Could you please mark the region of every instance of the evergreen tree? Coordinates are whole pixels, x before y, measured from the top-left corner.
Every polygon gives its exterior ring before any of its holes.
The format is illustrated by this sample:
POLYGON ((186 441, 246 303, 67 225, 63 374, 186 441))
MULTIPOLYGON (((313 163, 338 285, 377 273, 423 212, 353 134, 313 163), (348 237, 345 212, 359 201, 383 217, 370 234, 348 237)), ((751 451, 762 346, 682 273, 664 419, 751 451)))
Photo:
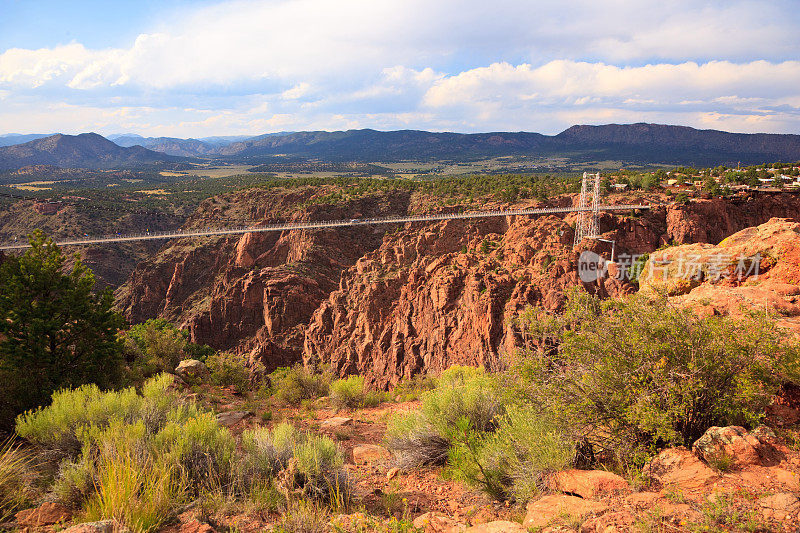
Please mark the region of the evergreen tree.
POLYGON ((120 380, 123 361, 121 347, 116 335, 124 323, 123 317, 113 310, 113 297, 109 289, 96 294, 92 291, 95 281, 93 273, 76 257, 73 267, 67 272, 65 268, 66 258, 55 244, 39 230, 30 236, 31 248, 21 257, 7 257, 0 265, 0 427, 11 428, 16 414, 47 403, 53 391, 92 382, 102 387, 114 386, 120 380))

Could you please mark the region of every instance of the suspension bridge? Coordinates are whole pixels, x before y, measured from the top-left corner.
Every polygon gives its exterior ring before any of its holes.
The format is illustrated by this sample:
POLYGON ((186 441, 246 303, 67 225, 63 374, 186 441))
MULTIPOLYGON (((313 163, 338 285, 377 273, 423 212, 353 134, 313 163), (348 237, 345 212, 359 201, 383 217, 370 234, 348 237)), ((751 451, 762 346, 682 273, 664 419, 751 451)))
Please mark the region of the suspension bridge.
MULTIPOLYGON (((584 200, 579 207, 549 208, 534 208, 435 214, 337 220, 288 222, 233 227, 192 229, 161 232, 148 232, 133 234, 119 234, 99 236, 86 236, 79 238, 56 241, 57 246, 74 246, 97 245, 143 241, 222 236, 252 233, 318 229, 423 222, 432 222, 448 220, 514 216, 534 216, 539 215, 577 213, 590 215, 589 220, 596 220, 598 211, 624 211, 650 209, 651 205, 641 204, 598 205, 598 201, 593 201, 590 208, 584 200)), ((577 232, 584 238, 592 237, 597 232, 596 225, 592 228, 584 228, 584 217, 579 217, 577 232)), ((28 242, 14 242, 0 245, 0 250, 19 250, 29 248, 28 242)), ((587 180, 583 180, 585 188, 587 180)))

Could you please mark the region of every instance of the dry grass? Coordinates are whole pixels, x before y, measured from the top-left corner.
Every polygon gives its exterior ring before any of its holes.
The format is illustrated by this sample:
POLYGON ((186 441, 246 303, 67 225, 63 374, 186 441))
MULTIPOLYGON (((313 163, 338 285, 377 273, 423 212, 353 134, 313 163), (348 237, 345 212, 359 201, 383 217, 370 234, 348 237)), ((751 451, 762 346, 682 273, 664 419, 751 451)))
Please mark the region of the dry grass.
POLYGON ((30 493, 29 482, 33 468, 30 457, 10 439, 0 444, 0 522, 4 522, 10 518, 18 511, 30 503, 30 493))

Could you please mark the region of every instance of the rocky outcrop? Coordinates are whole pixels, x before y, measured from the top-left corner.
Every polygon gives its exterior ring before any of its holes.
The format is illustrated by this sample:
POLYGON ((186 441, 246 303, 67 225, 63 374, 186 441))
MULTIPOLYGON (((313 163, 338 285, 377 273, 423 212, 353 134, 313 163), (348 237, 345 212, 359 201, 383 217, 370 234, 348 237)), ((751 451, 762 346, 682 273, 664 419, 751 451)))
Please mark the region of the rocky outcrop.
POLYGON ((554 217, 528 218, 512 217, 476 221, 452 220, 433 225, 408 227, 386 238, 380 248, 368 254, 343 273, 338 289, 316 310, 306 331, 305 357, 308 362, 318 360, 331 365, 337 374, 359 373, 380 387, 420 372, 438 372, 453 364, 482 365, 492 370, 500 367, 500 353, 516 345, 517 334, 510 319, 527 306, 536 303, 555 310, 562 302, 565 288, 577 283, 572 249, 573 231, 564 220, 554 217))
MULTIPOLYGON (((419 372, 437 372, 453 364, 472 364, 498 369, 504 354, 517 348, 524 339, 513 323, 514 317, 529 304, 556 310, 562 305, 565 289, 580 283, 576 271, 578 250, 572 250, 574 215, 442 221, 438 223, 276 233, 252 233, 237 237, 173 242, 139 266, 117 294, 122 309, 132 323, 161 315, 189 329, 193 341, 244 354, 265 364, 268 370, 299 361, 328 363, 340 374, 361 373, 380 388, 419 372)), ((616 241, 616 255, 651 252, 666 243, 718 242, 741 228, 768 221, 770 216, 800 216, 800 199, 787 194, 733 200, 698 200, 685 205, 670 204, 639 213, 602 213, 599 223, 604 238, 616 241)), ((345 219, 432 211, 435 199, 405 192, 387 192, 333 201, 327 188, 251 190, 205 200, 184 227, 205 227, 234 220, 252 221, 345 219)), ((602 279, 585 287, 603 296, 624 294, 634 289, 626 280, 602 279)), ((607 242, 591 241, 590 249, 607 257, 612 249, 607 242)), ((578 201, 574 195, 554 199, 549 205, 567 206, 578 201)), ((607 203, 631 203, 631 197, 611 196, 607 203)), ((527 207, 540 204, 524 200, 514 206, 527 207)))
MULTIPOLYGON (((177 241, 167 246, 155 257, 139 265, 126 285, 117 292, 119 304, 130 321, 138 322, 157 315, 173 320, 189 330, 192 341, 248 355, 251 360, 263 362, 267 370, 300 361, 304 337, 304 326, 324 298, 337 287, 340 273, 382 242, 387 225, 354 229, 293 231, 278 233, 248 233, 239 237, 207 239, 203 241, 177 241)), ((187 228, 221 224, 230 219, 248 219, 266 223, 277 220, 324 220, 383 216, 406 213, 410 194, 401 191, 363 197, 334 204, 324 202, 327 190, 318 188, 293 190, 252 190, 206 200, 187 224, 187 228)))
POLYGON ((797 265, 800 260, 800 223, 793 220, 775 218, 757 226, 742 230, 729 236, 717 245, 707 244, 695 244, 673 247, 651 254, 641 279, 641 291, 664 291, 678 304, 690 307, 702 315, 737 315, 747 310, 762 309, 778 312, 781 325, 800 332, 800 277, 797 272, 797 265))
MULTIPOLYGON (((339 287, 315 312, 305 334, 305 360, 329 363, 338 374, 357 373, 367 376, 371 383, 382 388, 418 372, 438 372, 453 364, 481 365, 494 370, 502 366, 503 355, 519 346, 520 336, 512 319, 529 304, 556 311, 562 303, 565 289, 580 283, 576 275, 577 251, 572 249, 574 215, 564 218, 549 216, 536 218, 516 217, 470 221, 451 221, 415 227, 387 236, 380 248, 368 254, 343 273, 339 287)), ((685 205, 662 206, 641 214, 603 214, 599 220, 603 237, 616 242, 616 253, 630 255, 649 252, 668 242, 724 238, 744 224, 775 212, 800 215, 800 200, 786 194, 737 203, 723 200, 702 200, 685 205)), ((611 278, 586 288, 603 296, 624 294, 632 289, 628 282, 611 278)), ((608 258, 611 250, 609 244, 592 240, 592 249, 608 258)))

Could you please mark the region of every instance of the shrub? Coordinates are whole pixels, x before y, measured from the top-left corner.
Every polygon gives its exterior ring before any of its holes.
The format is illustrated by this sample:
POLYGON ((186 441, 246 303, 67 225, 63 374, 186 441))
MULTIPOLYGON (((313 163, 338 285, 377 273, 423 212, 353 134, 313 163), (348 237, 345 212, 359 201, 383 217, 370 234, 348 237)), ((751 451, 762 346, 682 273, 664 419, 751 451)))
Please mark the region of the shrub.
POLYGON ((91 454, 87 452, 76 461, 65 460, 60 463, 51 491, 55 499, 70 509, 76 509, 80 508, 92 492, 95 486, 94 473, 94 466, 91 462, 91 454))
POLYGON ((113 518, 136 532, 146 533, 156 529, 174 514, 174 509, 184 501, 184 493, 178 477, 169 464, 149 456, 142 458, 133 450, 120 450, 116 455, 100 454, 95 466, 94 492, 85 505, 85 515, 87 520, 92 521, 113 518))
POLYGON ((453 366, 440 376, 438 386, 433 390, 423 395, 421 411, 397 416, 390 421, 386 437, 387 445, 393 452, 400 467, 407 468, 429 464, 442 464, 446 459, 448 451, 463 425, 462 419, 467 421, 471 429, 478 432, 492 431, 496 426, 498 419, 506 410, 496 379, 480 368, 453 366))
POLYGON ((440 465, 446 463, 451 443, 449 439, 441 435, 437 431, 421 412, 416 411, 403 415, 397 415, 390 420, 385 439, 387 446, 394 455, 395 462, 399 468, 406 469, 430 465, 440 465))
POLYGON ((277 533, 324 533, 329 530, 327 512, 316 503, 312 501, 301 500, 289 506, 289 507, 274 531, 277 533))
POLYGON ((0 429, 11 429, 18 413, 45 404, 53 391, 92 382, 104 387, 117 385, 122 378, 123 358, 116 334, 125 321, 113 308, 113 296, 110 290, 93 293, 95 279, 91 271, 77 258, 71 270, 64 274, 66 259, 57 246, 41 232, 36 232, 29 237, 31 248, 21 257, 9 256, 0 264, 0 389, 0 429))
POLYGON ((306 399, 312 399, 327 395, 331 379, 327 373, 315 374, 301 365, 297 365, 291 368, 281 367, 269 375, 275 397, 281 401, 295 405, 306 399))
POLYGON ((711 426, 742 425, 752 427, 758 423, 782 379, 797 380, 798 346, 765 315, 749 313, 737 318, 715 316, 699 318, 689 310, 674 308, 664 297, 653 298, 637 295, 625 299, 600 302, 592 297, 572 293, 567 302, 567 316, 573 317, 560 332, 558 349, 549 351, 528 351, 510 372, 521 385, 523 395, 532 400, 538 408, 556 418, 575 441, 585 440, 598 449, 617 454, 618 458, 628 461, 641 462, 647 449, 667 445, 690 445, 711 426))
POLYGON ((548 488, 549 475, 570 465, 573 460, 574 448, 553 424, 542 417, 541 413, 529 406, 510 406, 506 415, 502 417, 495 433, 472 434, 468 426, 464 426, 464 431, 449 455, 450 470, 457 478, 479 486, 497 498, 512 496, 521 501, 527 501, 548 488))
MULTIPOLYGON (((161 375, 146 381, 139 396, 133 388, 115 392, 101 392, 95 385, 54 393, 52 405, 29 412, 19 417, 17 430, 20 435, 59 457, 67 457, 60 466, 53 488, 54 495, 63 503, 74 508, 84 506, 88 509, 117 509, 118 496, 135 492, 143 495, 141 501, 130 503, 147 515, 148 509, 161 514, 163 506, 159 498, 168 496, 176 505, 184 493, 197 496, 202 490, 232 485, 235 442, 228 430, 219 426, 213 414, 179 402, 169 389, 173 376, 161 375), (164 495, 149 485, 151 479, 163 480, 165 471, 170 473, 170 484, 166 484, 164 495), (141 468, 144 476, 140 479, 134 477, 134 467, 141 468), (118 475, 118 484, 113 484, 118 475)), ((147 529, 151 526, 140 526, 138 520, 125 516, 133 528, 147 529)))
POLYGON ((30 457, 9 439, 5 442, 0 444, 0 523, 4 522, 13 516, 16 512, 32 503, 32 492, 29 484, 32 467, 30 457))
POLYGON ((262 428, 245 431, 242 436, 242 447, 246 455, 240 466, 245 483, 252 486, 256 480, 263 480, 282 472, 284 488, 289 495, 298 493, 305 496, 330 502, 346 504, 350 497, 350 487, 343 469, 343 456, 336 444, 329 437, 312 435, 298 430, 290 424, 283 423, 276 426, 272 431, 262 428))
POLYGON ((168 389, 172 382, 172 376, 162 375, 147 381, 143 387, 143 396, 138 395, 133 387, 116 392, 103 392, 95 385, 85 385, 73 390, 61 390, 53 393, 51 405, 26 412, 17 418, 17 433, 22 437, 52 452, 58 457, 75 457, 82 451, 82 436, 86 428, 104 428, 113 420, 120 420, 130 422, 141 420, 151 426, 151 432, 159 429, 166 421, 168 412, 176 401, 175 397, 168 389))
POLYGON ((333 382, 330 387, 330 400, 335 407, 341 409, 351 409, 363 406, 365 402, 366 396, 364 389, 364 378, 360 376, 350 376, 343 379, 339 379, 333 382))
POLYGON ((235 447, 235 440, 226 428, 219 426, 214 415, 208 412, 202 412, 183 421, 171 421, 153 437, 154 453, 180 468, 181 473, 192 493, 197 495, 202 490, 231 484, 233 477, 232 465, 235 447))
POLYGON ((188 344, 187 334, 169 322, 163 319, 148 319, 146 322, 132 326, 128 331, 120 335, 125 347, 126 357, 134 369, 135 377, 147 378, 161 372, 173 372, 176 367, 185 356, 185 349, 188 344))
POLYGON ((210 371, 212 382, 217 385, 224 386, 232 386, 238 393, 243 393, 249 389, 250 383, 250 372, 242 357, 222 352, 208 356, 206 360, 206 364, 210 371))
POLYGON ((420 398, 424 393, 434 389, 437 384, 437 380, 434 376, 428 375, 416 374, 410 378, 402 380, 398 383, 390 393, 391 397, 405 401, 410 401, 420 398))

